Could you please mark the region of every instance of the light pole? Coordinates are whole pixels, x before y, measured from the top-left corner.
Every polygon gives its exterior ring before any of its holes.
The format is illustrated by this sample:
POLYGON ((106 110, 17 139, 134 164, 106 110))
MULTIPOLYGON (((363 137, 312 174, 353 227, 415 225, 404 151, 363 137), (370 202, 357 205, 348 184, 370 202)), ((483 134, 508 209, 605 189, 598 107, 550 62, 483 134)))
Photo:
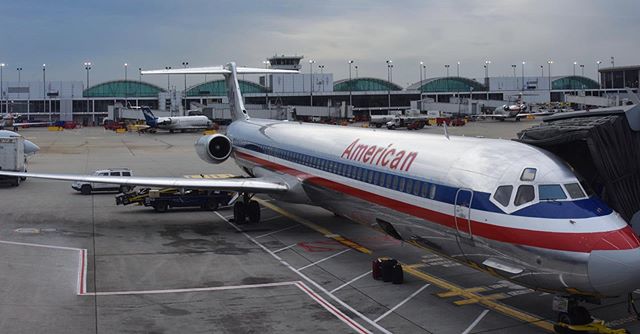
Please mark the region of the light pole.
MULTIPOLYGON (((90 111, 88 91, 89 87, 89 72, 91 68, 92 64, 91 62, 84 62, 84 67, 86 71, 86 87, 85 91, 87 96, 85 96, 87 104, 87 108, 86 112, 89 113, 90 111)), ((92 124, 95 124, 95 115, 96 114, 92 113, 92 124)))
POLYGON ((527 61, 522 61, 522 65, 521 69, 522 79, 521 89, 523 92, 525 88, 524 79, 524 69, 526 62, 527 61))
POLYGON ((490 60, 485 60, 485 82, 486 80, 485 84, 487 88, 488 92, 490 89, 489 70, 489 64, 490 66, 491 62, 490 60))
POLYGON ((310 106, 313 106, 313 65, 315 62, 315 60, 311 59, 310 61, 309 59, 310 79, 310 106))
MULTIPOLYGON (((170 74, 167 74, 167 91, 170 92, 170 74)), ((172 69, 172 67, 170 66, 166 66, 165 69, 168 70, 172 69)))
MULTIPOLYGON (((610 88, 614 88, 614 75, 612 70, 611 74, 611 84, 610 88)), ((615 67, 615 58, 616 57, 612 56, 609 58, 611 59, 611 63, 612 69, 615 67)))
MULTIPOLYGON (((548 60, 547 65, 548 63, 548 77, 549 91, 553 90, 552 89, 551 78, 551 66, 553 63, 553 61, 552 60, 548 60)), ((550 97, 551 99, 551 96, 550 97)))
POLYGON ((573 76, 576 76, 576 67, 577 63, 575 60, 573 63, 573 76))
MULTIPOLYGON (((46 112, 46 64, 44 64, 42 65, 43 75, 43 112, 46 112)), ((49 122, 50 124, 51 122, 51 110, 49 110, 48 118, 49 122)), ((27 120, 28 119, 31 117, 27 116, 27 120)))
POLYGON ((422 61, 420 61, 420 65, 419 69, 420 73, 420 100, 422 100, 423 90, 423 72, 424 62, 422 61))
MULTIPOLYGON (((267 107, 268 109, 269 103, 269 99, 268 95, 269 91, 269 75, 267 74, 265 74, 265 87, 266 91, 265 96, 265 104, 267 107)), ((270 61, 269 60, 265 60, 261 62, 264 64, 266 70, 267 69, 268 69, 270 65, 270 61)))
POLYGON ((513 64, 511 66, 513 71, 513 75, 515 83, 516 88, 517 90, 518 82, 517 84, 516 71, 517 65, 513 64))
POLYGON ((358 76, 358 65, 356 65, 354 66, 355 72, 355 77, 357 80, 358 76))
POLYGON ((391 76, 391 69, 393 65, 392 64, 392 60, 386 60, 388 76, 388 82, 389 80, 388 89, 388 112, 390 112, 391 106, 390 88, 391 76))
MULTIPOLYGON (((184 108, 183 112, 186 113, 188 108, 187 103, 187 76, 185 72, 184 77, 184 89, 183 93, 184 103, 184 108)), ((187 68, 189 64, 187 61, 183 61, 182 64, 182 65, 185 69, 187 68)))
POLYGON ((323 77, 325 65, 320 65, 317 67, 319 67, 321 74, 322 86, 322 90, 324 93, 324 77, 323 77))
MULTIPOLYGON (((348 62, 349 66, 349 79, 348 83, 349 89, 349 106, 352 106, 352 78, 351 73, 352 65, 354 62, 353 60, 349 60, 348 62)), ((355 67, 357 71, 357 64, 355 67)))
POLYGON ((139 67, 139 77, 138 88, 136 102, 136 106, 138 106, 139 101, 141 94, 142 79, 142 75, 141 73, 142 69, 143 68, 139 67))
POLYGON ((450 65, 449 64, 445 64, 444 66, 446 70, 446 87, 447 93, 449 90, 449 69, 450 65))
POLYGON ((0 63, 0 114, 4 113, 3 112, 4 97, 3 82, 3 68, 5 67, 5 63, 0 63))
POLYGON ((541 73, 541 78, 542 80, 544 76, 543 65, 540 65, 541 73))
POLYGON ((460 77, 460 66, 461 62, 459 61, 457 61, 456 68, 456 76, 459 77, 460 77))
POLYGON ((598 80, 599 88, 602 88, 601 77, 600 73, 599 72, 599 68, 602 61, 598 60, 597 62, 596 60, 597 67, 596 76, 598 80))
POLYGON ((124 63, 124 71, 125 89, 125 108, 128 108, 128 98, 129 86, 129 82, 127 81, 128 63, 124 63))
MULTIPOLYGON (((18 78, 18 82, 20 86, 21 83, 21 72, 23 68, 22 67, 18 67, 17 70, 18 78)), ((19 99, 21 96, 21 95, 19 92, 18 95, 19 99)))

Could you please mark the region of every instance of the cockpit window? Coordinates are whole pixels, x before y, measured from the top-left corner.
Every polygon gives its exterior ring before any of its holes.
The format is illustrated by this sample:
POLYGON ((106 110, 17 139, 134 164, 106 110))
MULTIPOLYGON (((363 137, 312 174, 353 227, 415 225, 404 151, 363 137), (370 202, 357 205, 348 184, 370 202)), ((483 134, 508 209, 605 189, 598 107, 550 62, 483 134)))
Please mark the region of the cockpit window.
POLYGON ((495 200, 504 206, 508 206, 513 189, 513 186, 509 185, 504 185, 506 186, 499 186, 496 191, 493 197, 495 200))
POLYGON ((522 173, 521 177, 521 181, 534 181, 535 179, 537 170, 534 168, 525 168, 522 173))
POLYGON ((514 204, 517 206, 533 201, 535 197, 534 188, 532 185, 521 185, 519 187, 515 197, 514 204))
POLYGON ((566 184, 564 185, 568 192, 570 197, 573 199, 577 199, 586 197, 586 196, 581 188, 578 183, 569 183, 571 184, 566 184))
POLYGON ((553 185, 539 185, 539 198, 541 201, 546 200, 555 200, 566 199, 567 197, 561 186, 558 183, 553 185))

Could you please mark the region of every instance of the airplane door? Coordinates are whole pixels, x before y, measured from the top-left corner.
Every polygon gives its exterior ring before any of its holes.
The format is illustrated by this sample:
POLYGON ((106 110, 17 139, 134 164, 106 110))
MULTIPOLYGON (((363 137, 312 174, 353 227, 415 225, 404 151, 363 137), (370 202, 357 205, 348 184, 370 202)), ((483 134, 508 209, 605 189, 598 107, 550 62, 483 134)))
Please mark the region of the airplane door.
POLYGON ((456 229, 460 237, 471 239, 473 238, 471 227, 471 205, 473 198, 473 192, 469 189, 459 189, 456 193, 454 207, 454 217, 456 229))

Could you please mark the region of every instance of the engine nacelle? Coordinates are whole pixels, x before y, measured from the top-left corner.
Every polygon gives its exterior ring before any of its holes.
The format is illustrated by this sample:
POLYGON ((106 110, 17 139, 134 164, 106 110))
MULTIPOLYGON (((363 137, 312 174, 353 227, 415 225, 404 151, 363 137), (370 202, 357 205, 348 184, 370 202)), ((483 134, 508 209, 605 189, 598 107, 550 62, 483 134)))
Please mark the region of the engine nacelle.
POLYGON ((230 155, 232 151, 232 144, 229 138, 221 134, 215 134, 211 135, 203 136, 196 141, 195 146, 196 151, 199 157, 208 163, 217 164, 224 162, 230 155))

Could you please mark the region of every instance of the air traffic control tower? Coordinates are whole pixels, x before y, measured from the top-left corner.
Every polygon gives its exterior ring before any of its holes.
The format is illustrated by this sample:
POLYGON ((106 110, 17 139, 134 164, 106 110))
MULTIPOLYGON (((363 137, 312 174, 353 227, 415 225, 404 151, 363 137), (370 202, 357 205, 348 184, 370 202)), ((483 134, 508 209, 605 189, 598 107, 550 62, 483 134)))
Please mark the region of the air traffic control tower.
POLYGON ((302 56, 294 56, 276 55, 268 59, 271 69, 294 70, 300 70, 302 66, 301 67, 300 62, 304 57, 302 56))

